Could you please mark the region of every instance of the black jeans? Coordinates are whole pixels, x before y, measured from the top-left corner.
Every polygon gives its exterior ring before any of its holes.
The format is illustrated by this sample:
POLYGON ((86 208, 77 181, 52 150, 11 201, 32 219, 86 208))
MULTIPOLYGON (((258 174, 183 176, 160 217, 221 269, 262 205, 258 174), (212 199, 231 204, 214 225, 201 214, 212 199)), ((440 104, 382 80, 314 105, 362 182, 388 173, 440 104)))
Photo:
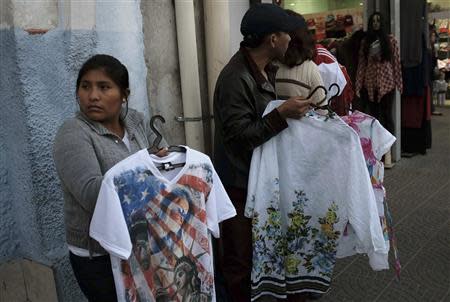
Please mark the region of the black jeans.
POLYGON ((246 190, 237 188, 227 187, 226 190, 237 212, 237 216, 222 222, 221 236, 219 242, 221 246, 221 268, 229 294, 232 298, 232 302, 248 302, 251 298, 251 281, 252 259, 252 220, 244 216, 245 205, 247 193, 246 190))
POLYGON ((69 255, 70 261, 74 274, 81 289, 84 294, 90 302, 116 302, 117 300, 115 285, 111 266, 110 255, 88 258, 90 257, 80 257, 70 252, 69 255))

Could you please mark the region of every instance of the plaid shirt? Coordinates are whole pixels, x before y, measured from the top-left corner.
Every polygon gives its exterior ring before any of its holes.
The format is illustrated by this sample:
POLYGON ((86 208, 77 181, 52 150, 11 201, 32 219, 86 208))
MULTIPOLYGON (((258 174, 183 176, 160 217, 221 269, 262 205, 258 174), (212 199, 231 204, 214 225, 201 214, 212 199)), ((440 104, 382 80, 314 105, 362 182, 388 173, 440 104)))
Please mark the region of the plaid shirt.
POLYGON ((393 54, 392 61, 380 61, 378 56, 369 56, 367 60, 364 56, 363 48, 364 42, 362 44, 359 53, 359 62, 357 70, 356 83, 356 92, 360 91, 363 86, 367 89, 370 101, 375 101, 379 102, 384 95, 396 88, 402 93, 403 87, 400 60, 400 55, 397 40, 391 35, 389 35, 393 54), (378 92, 376 101, 374 99, 375 91, 378 92))

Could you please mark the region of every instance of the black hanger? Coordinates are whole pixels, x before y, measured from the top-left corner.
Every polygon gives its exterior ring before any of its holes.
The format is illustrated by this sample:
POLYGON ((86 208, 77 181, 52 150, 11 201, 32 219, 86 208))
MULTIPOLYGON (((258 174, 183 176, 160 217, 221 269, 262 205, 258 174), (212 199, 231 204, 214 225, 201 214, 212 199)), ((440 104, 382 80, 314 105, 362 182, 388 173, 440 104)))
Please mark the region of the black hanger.
POLYGON ((340 88, 338 84, 336 83, 332 83, 329 88, 328 91, 329 92, 331 91, 332 87, 336 87, 337 89, 337 93, 330 98, 328 102, 328 105, 330 105, 332 100, 340 94, 340 88))
MULTIPOLYGON (((150 127, 155 134, 156 134, 156 138, 153 142, 152 146, 147 149, 150 154, 155 154, 160 150, 159 145, 162 139, 162 135, 155 126, 155 121, 158 120, 162 123, 166 123, 164 117, 160 115, 156 115, 151 118, 150 123, 150 127)), ((157 165, 158 170, 162 170, 169 171, 178 168, 183 167, 186 163, 179 163, 165 162, 157 165)), ((186 148, 182 146, 168 146, 168 152, 177 152, 186 153, 186 148)))
MULTIPOLYGON (((336 86, 337 90, 337 93, 331 97, 325 105, 319 106, 316 104, 311 104, 311 108, 312 106, 315 110, 319 109, 326 110, 328 111, 327 118, 333 118, 335 114, 331 107, 331 102, 335 97, 339 95, 340 91, 340 88, 338 84, 336 83, 332 83, 327 91, 325 88, 325 87, 319 85, 316 88, 310 95, 315 92, 316 89, 320 87, 322 87, 326 92, 325 96, 326 95, 331 91, 332 87, 336 86)), ((323 101, 320 103, 319 104, 323 103, 323 101)))
POLYGON ((306 99, 310 99, 318 89, 322 89, 323 90, 325 95, 323 99, 317 104, 314 104, 313 108, 315 106, 319 107, 319 105, 323 103, 326 100, 328 91, 327 91, 325 87, 321 85, 318 85, 312 90, 306 98, 306 99))
POLYGON ((156 115, 152 117, 149 124, 152 130, 156 135, 156 137, 151 147, 147 148, 147 149, 150 154, 157 153, 160 149, 159 150, 159 145, 162 139, 162 135, 155 126, 154 124, 156 119, 160 120, 163 123, 165 123, 165 119, 160 115, 156 115))
MULTIPOLYGON (((162 135, 155 126, 155 120, 158 120, 162 122, 160 123, 165 123, 165 120, 163 116, 160 115, 156 115, 151 118, 150 123, 150 127, 155 134, 156 134, 156 138, 153 142, 152 146, 147 149, 149 153, 153 154, 158 152, 160 150, 159 145, 160 144, 162 139, 162 135)), ((182 146, 176 146, 172 145, 168 147, 168 152, 179 152, 186 153, 186 148, 182 146)))

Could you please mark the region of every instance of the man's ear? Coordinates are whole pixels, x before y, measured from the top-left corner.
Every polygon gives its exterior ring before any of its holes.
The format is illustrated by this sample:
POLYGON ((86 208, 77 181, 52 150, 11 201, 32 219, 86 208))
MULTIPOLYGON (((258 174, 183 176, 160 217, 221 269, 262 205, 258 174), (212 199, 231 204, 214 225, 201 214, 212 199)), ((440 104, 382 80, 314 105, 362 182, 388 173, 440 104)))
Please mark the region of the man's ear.
POLYGON ((273 48, 277 45, 276 44, 278 37, 276 33, 273 33, 269 35, 269 41, 272 48, 273 48))

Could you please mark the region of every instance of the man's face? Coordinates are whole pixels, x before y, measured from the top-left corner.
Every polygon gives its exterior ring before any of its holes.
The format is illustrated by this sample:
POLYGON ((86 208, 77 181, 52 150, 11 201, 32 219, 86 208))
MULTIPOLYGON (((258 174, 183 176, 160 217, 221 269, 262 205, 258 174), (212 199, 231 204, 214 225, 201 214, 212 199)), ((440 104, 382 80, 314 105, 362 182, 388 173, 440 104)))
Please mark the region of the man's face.
POLYGON ((380 21, 380 17, 379 15, 375 15, 373 18, 372 26, 374 31, 376 31, 380 30, 380 25, 381 27, 380 21))
POLYGON ((272 45, 274 52, 274 59, 278 60, 282 60, 284 57, 289 45, 289 43, 291 39, 289 34, 285 32, 279 32, 272 35, 271 40, 272 45))

